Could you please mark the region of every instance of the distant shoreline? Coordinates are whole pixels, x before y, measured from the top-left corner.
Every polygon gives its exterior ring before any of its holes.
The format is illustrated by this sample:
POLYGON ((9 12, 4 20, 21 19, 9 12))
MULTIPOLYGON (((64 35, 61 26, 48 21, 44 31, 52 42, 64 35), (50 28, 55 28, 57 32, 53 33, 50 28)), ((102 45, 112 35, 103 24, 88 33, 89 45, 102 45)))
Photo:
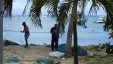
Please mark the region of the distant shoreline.
MULTIPOLYGON (((20 44, 16 42, 9 40, 4 40, 4 43, 7 43, 7 45, 12 45, 16 44, 17 46, 17 44, 23 46, 26 44, 20 44), (6 41, 8 42, 5 42, 6 41)), ((41 44, 38 44, 30 43, 27 45, 32 46, 45 46, 50 47, 50 44, 45 43, 41 44)), ((77 45, 80 46, 90 46, 95 45, 96 46, 100 44, 104 44, 106 43, 99 43, 99 44, 95 44, 83 45, 77 45)), ((112 45, 111 43, 110 45, 112 45)), ((62 44, 63 44, 63 43, 62 42, 62 44)), ((65 44, 66 44, 66 43, 65 42, 65 44)), ((59 43, 59 45, 60 45, 60 44, 59 43)))

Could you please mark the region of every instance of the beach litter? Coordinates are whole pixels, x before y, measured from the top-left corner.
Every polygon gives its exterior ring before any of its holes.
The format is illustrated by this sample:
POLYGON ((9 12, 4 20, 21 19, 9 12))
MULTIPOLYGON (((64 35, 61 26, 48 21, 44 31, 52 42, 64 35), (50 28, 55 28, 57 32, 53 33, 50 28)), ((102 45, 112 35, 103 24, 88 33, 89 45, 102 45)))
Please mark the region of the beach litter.
POLYGON ((54 62, 54 61, 48 58, 37 58, 36 61, 37 63, 42 64, 53 64, 54 62))
POLYGON ((15 63, 19 63, 20 61, 18 57, 10 57, 6 59, 3 60, 8 63, 13 63, 11 62, 15 63))

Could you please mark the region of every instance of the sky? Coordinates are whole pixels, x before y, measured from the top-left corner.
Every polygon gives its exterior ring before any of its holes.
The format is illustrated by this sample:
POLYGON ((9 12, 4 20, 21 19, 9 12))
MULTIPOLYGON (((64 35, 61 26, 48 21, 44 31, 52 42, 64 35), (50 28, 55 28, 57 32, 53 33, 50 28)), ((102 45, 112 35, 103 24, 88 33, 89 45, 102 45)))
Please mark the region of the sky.
MULTIPOLYGON (((13 2, 13 6, 12 15, 22 15, 24 8, 27 2, 27 0, 14 0, 13 2)), ((86 8, 85 9, 85 14, 88 15, 88 12, 91 5, 91 3, 88 3, 86 8)), ((105 15, 105 13, 101 7, 98 11, 97 15, 105 15)), ((42 15, 47 15, 47 9, 43 8, 42 9, 42 15)), ((28 15, 29 13, 29 9, 31 8, 28 8, 25 15, 28 15)))
MULTIPOLYGON (((24 9, 27 2, 27 0, 14 0, 13 3, 12 15, 22 15, 24 9)), ((47 15, 47 11, 46 13, 45 10, 48 11, 44 8, 42 8, 42 13, 43 15, 47 15)), ((29 8, 27 10, 25 15, 28 15, 29 13, 30 5, 29 8)))

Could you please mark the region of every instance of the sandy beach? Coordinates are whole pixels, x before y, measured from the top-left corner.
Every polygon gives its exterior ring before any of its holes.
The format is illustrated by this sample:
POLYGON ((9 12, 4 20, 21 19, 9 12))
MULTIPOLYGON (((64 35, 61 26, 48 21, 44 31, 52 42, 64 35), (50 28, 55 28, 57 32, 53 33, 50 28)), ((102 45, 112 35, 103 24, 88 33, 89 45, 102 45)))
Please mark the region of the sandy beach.
MULTIPOLYGON (((23 64, 38 64, 36 61, 37 58, 48 58, 48 55, 50 51, 51 53, 50 47, 46 47, 41 45, 32 46, 34 45, 30 46, 28 47, 30 48, 26 48, 20 45, 10 45, 8 46, 4 46, 3 49, 4 50, 3 53, 3 58, 6 59, 13 57, 15 57, 19 59, 19 62, 8 62, 5 60, 4 59, 4 64, 18 64, 16 63, 23 64)), ((66 58, 68 59, 64 58, 62 59, 60 59, 60 63, 63 64, 70 63, 68 64, 73 64, 73 58, 66 58)))
MULTIPOLYGON (((29 48, 27 48, 22 45, 7 45, 9 46, 4 46, 3 49, 3 57, 4 61, 3 61, 4 63, 2 64, 41 64, 37 62, 37 59, 43 58, 46 59, 50 59, 49 54, 51 52, 52 52, 50 48, 51 47, 49 47, 42 45, 29 45, 29 48)), ((104 48, 102 51, 96 51, 90 50, 86 53, 88 53, 88 55, 82 56, 78 56, 78 63, 81 64, 113 64, 113 54, 109 55, 107 55, 105 51, 104 52, 104 48)), ((73 56, 69 58, 62 57, 64 58, 52 58, 52 60, 56 60, 53 62, 59 62, 56 64, 72 64, 74 63, 74 59, 73 56)))

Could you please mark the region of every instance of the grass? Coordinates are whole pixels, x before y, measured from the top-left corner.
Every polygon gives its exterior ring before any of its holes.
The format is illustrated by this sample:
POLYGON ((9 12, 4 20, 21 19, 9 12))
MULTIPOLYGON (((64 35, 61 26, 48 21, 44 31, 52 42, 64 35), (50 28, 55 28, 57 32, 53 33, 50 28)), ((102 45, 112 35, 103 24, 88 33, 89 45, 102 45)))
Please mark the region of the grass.
MULTIPOLYGON (((113 64, 113 54, 105 54, 107 55, 99 54, 101 55, 91 56, 79 56, 79 61, 83 63, 84 64, 113 64)), ((106 49, 109 44, 110 43, 105 43, 103 44, 96 45, 82 46, 82 48, 84 48, 86 50, 90 51, 94 51, 99 52, 96 54, 101 53, 103 53, 101 52, 106 53, 106 49)))
POLYGON ((113 64, 113 55, 107 55, 105 56, 79 56, 79 59, 82 63, 87 64, 113 64))

